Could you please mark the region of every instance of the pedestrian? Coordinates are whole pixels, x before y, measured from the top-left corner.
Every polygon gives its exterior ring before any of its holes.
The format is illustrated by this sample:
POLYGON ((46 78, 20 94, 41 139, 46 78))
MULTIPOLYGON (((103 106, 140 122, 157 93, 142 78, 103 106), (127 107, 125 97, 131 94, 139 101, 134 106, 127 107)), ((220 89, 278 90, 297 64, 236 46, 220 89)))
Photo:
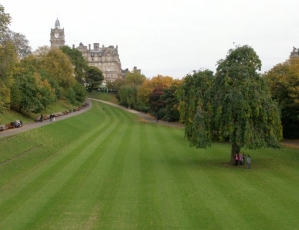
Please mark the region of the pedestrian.
POLYGON ((156 122, 158 122, 158 115, 156 118, 156 122))
POLYGON ((239 164, 242 165, 243 165, 243 154, 241 152, 239 155, 239 164))
POLYGON ((250 170, 251 162, 251 158, 249 154, 247 157, 247 167, 248 165, 247 169, 250 170))
POLYGON ((40 117, 40 121, 43 122, 43 114, 41 114, 40 117))
POLYGON ((49 119, 50 117, 50 122, 52 122, 52 114, 50 114, 49 119))
POLYGON ((237 152, 235 155, 235 166, 238 166, 239 156, 237 152))

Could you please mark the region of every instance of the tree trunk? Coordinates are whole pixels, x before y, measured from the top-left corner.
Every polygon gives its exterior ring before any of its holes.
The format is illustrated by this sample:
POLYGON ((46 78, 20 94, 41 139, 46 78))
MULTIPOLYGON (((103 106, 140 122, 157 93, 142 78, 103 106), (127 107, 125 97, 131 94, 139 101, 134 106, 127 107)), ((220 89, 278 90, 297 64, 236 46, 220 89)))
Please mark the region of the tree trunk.
POLYGON ((233 142, 232 146, 231 155, 230 163, 231 165, 235 165, 235 154, 239 154, 240 150, 240 148, 237 144, 236 142, 233 142))

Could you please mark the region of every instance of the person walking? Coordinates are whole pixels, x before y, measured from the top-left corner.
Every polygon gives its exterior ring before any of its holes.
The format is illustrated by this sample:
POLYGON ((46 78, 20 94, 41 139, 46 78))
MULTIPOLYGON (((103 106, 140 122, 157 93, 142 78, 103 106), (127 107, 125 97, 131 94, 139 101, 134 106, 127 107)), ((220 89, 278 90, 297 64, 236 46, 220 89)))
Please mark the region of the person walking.
POLYGON ((247 167, 248 165, 247 169, 250 170, 251 162, 251 158, 249 154, 247 157, 247 167))

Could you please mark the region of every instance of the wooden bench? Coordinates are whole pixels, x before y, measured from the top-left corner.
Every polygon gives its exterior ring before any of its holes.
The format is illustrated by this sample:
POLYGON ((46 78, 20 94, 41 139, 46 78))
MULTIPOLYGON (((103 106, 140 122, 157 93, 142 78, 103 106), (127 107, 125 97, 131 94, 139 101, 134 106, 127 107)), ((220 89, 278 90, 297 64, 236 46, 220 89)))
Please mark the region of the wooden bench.
POLYGON ((12 129, 15 128, 14 124, 10 123, 8 124, 6 124, 6 128, 8 129, 12 129))

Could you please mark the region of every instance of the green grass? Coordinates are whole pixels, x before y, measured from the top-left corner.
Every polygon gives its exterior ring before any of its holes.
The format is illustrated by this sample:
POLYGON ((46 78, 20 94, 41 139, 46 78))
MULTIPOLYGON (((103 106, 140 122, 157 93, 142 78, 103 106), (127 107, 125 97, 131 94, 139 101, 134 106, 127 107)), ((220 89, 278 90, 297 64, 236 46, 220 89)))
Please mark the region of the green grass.
POLYGON ((87 93, 87 97, 106 101, 116 104, 119 104, 119 102, 115 95, 115 93, 111 93, 103 92, 92 91, 87 93))
POLYGON ((93 101, 93 108, 83 114, 36 129, 13 136, 0 139, 0 229, 154 229, 298 229, 299 196, 297 195, 299 187, 299 158, 298 149, 289 148, 279 151, 268 149, 244 152, 252 156, 252 170, 247 170, 243 167, 233 167, 226 164, 230 154, 230 146, 226 144, 215 144, 207 150, 197 150, 188 146, 182 129, 169 127, 154 123, 142 122, 139 117, 126 111, 93 101))
POLYGON ((6 110, 2 112, 4 113, 0 113, 0 124, 7 124, 16 120, 22 120, 22 121, 24 124, 32 122, 32 118, 23 115, 16 112, 17 111, 10 110, 6 110))
MULTIPOLYGON (((0 113, 0 124, 7 124, 13 121, 18 120, 22 120, 23 124, 25 124, 33 122, 36 117, 40 117, 40 113, 36 114, 31 113, 27 115, 22 114, 17 112, 13 110, 7 110, 2 113, 0 113)), ((51 114, 52 113, 62 112, 66 110, 71 110, 77 107, 77 106, 72 105, 66 101, 62 100, 60 100, 56 102, 47 107, 46 109, 41 112, 42 114, 47 115, 51 114)))

